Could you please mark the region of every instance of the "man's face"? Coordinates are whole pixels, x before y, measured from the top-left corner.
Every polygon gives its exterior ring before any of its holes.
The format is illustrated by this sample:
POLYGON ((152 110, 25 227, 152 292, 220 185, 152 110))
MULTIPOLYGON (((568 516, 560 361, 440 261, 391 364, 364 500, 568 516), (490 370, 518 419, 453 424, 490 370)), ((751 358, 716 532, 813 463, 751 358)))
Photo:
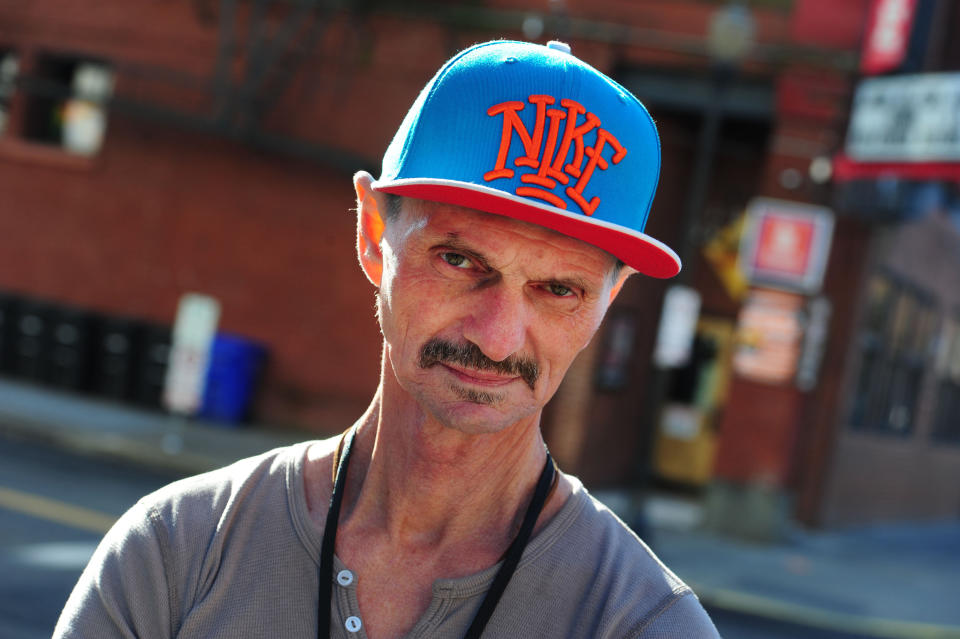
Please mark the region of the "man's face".
POLYGON ((590 342, 608 306, 614 285, 612 257, 608 253, 580 241, 531 224, 450 205, 405 201, 400 218, 388 223, 382 240, 383 270, 379 294, 379 309, 388 365, 399 384, 428 414, 447 426, 468 433, 496 432, 524 419, 533 418, 555 392, 576 354, 590 342))

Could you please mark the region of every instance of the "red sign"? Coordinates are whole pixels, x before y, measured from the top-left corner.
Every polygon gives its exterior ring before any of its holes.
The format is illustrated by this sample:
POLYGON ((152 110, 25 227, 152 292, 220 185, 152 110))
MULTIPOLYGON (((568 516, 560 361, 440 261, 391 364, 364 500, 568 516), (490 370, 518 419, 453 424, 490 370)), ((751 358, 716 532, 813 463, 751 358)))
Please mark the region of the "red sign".
POLYGON ((740 266, 747 280, 756 285, 774 287, 802 293, 813 293, 819 290, 828 257, 833 227, 833 214, 827 208, 767 198, 755 198, 748 207, 747 229, 742 240, 740 252, 740 266))
POLYGON ((918 0, 873 0, 865 38, 861 62, 861 71, 866 74, 876 74, 897 69, 903 62, 907 54, 916 6, 918 0))
POLYGON ((789 276, 802 277, 807 270, 811 254, 813 239, 816 229, 814 220, 792 217, 788 217, 771 213, 761 218, 757 232, 757 246, 753 261, 753 268, 762 270, 779 272, 789 276))

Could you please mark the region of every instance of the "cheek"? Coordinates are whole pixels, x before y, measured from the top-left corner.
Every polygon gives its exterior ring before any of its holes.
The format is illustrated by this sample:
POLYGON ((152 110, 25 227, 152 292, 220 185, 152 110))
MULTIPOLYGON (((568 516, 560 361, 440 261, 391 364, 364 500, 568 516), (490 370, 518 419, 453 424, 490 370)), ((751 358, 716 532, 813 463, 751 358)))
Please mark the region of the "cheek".
POLYGON ((417 349, 430 337, 440 331, 444 322, 449 323, 452 316, 442 286, 438 286, 437 282, 414 270, 401 269, 385 274, 380 291, 381 327, 385 338, 392 349, 417 349))
POLYGON ((544 351, 544 362, 549 368, 548 373, 551 378, 561 379, 582 350, 587 347, 596 334, 603 317, 603 312, 595 312, 582 316, 559 319, 547 325, 541 336, 541 344, 547 345, 544 351))

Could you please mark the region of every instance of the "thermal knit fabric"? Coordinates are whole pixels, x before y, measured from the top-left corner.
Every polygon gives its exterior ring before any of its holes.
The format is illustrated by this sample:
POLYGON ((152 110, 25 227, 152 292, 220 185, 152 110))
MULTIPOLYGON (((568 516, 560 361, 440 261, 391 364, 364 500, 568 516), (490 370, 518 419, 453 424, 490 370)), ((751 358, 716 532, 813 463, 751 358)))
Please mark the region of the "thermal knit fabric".
MULTIPOLYGON (((69 599, 55 630, 55 638, 228 638, 313 639, 317 635, 318 569, 322 534, 308 514, 303 477, 307 442, 260 455, 203 475, 178 481, 142 499, 119 520, 100 544, 69 599)), ((574 479, 575 491, 560 511, 530 540, 519 565, 486 628, 484 638, 624 638, 665 639, 718 637, 716 629, 692 591, 663 565, 628 528, 574 479)), ((413 638, 462 639, 497 571, 497 565, 468 577, 435 581, 431 604, 407 636, 413 638)), ((330 637, 342 639, 366 639, 356 593, 358 576, 335 557, 330 637)))

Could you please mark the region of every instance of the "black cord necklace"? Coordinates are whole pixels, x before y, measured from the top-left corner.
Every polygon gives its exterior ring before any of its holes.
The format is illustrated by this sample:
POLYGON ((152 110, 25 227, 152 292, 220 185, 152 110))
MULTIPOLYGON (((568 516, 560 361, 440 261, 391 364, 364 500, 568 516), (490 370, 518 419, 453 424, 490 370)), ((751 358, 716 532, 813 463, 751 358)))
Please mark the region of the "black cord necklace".
MULTIPOLYGON (((556 476, 556 467, 548 451, 545 465, 537 483, 534 494, 517 535, 507 550, 502 566, 496 575, 464 639, 479 639, 519 563, 537 520, 544 506, 556 476)), ((333 491, 327 516, 321 550, 319 573, 318 627, 318 639, 329 639, 334 556, 336 535, 351 449, 357 428, 350 428, 342 443, 343 449, 337 464, 333 491)))

